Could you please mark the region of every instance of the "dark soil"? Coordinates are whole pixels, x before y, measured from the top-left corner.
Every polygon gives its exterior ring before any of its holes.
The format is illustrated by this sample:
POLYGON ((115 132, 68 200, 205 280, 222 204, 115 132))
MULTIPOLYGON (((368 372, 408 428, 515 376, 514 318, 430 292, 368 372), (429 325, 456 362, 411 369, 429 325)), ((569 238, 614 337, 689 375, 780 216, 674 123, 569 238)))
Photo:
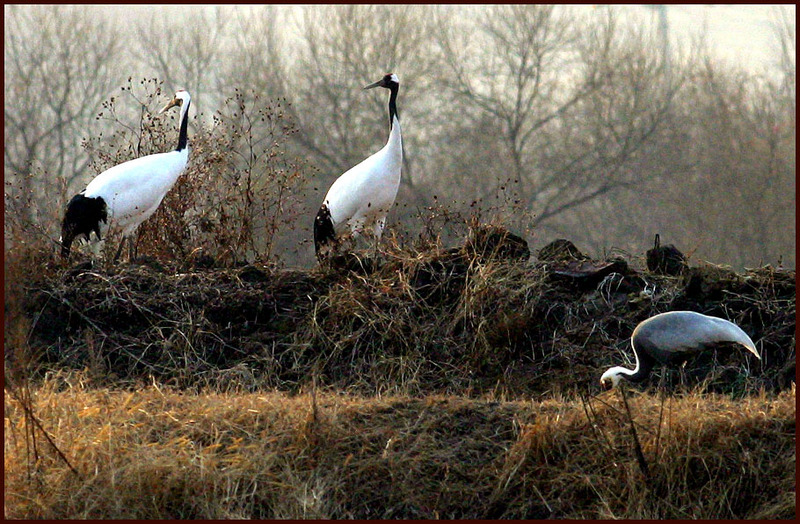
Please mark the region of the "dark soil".
POLYGON ((158 379, 181 387, 272 388, 293 391, 308 383, 361 392, 503 394, 513 398, 564 392, 597 390, 601 373, 609 366, 633 362, 629 338, 636 324, 657 313, 673 310, 692 310, 729 319, 744 329, 756 343, 762 356, 761 362, 740 349, 723 346, 689 361, 683 370, 657 370, 643 387, 660 383, 665 388, 701 385, 705 390, 742 394, 759 390, 780 391, 795 381, 795 272, 766 267, 739 273, 709 264, 684 269, 678 277, 648 272, 640 260, 590 260, 563 240, 534 260, 520 237, 489 230, 468 240, 463 247, 424 253, 384 254, 377 262, 366 255, 344 266, 332 263, 310 271, 284 270, 253 266, 221 269, 211 260, 185 268, 139 261, 103 271, 82 263, 27 289, 23 309, 31 322, 30 344, 41 374, 56 368, 88 369, 99 384, 134 385, 158 379))

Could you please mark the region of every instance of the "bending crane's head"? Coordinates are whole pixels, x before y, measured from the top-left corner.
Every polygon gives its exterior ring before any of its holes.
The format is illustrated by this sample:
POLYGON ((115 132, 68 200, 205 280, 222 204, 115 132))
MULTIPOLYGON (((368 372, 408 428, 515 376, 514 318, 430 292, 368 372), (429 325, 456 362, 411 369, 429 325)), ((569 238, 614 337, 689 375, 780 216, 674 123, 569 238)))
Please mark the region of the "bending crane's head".
POLYGON ((620 367, 612 367, 603 374, 600 379, 601 386, 605 389, 609 389, 617 387, 620 381, 621 377, 620 367))
POLYGON ((393 86, 399 86, 399 79, 397 75, 392 73, 387 73, 382 79, 372 84, 365 86, 364 89, 371 89, 377 87, 383 87, 389 89, 393 86))
POLYGON ((191 98, 188 92, 184 90, 180 90, 175 93, 175 97, 166 105, 158 112, 160 114, 175 106, 179 106, 181 107, 188 103, 191 99, 191 98))

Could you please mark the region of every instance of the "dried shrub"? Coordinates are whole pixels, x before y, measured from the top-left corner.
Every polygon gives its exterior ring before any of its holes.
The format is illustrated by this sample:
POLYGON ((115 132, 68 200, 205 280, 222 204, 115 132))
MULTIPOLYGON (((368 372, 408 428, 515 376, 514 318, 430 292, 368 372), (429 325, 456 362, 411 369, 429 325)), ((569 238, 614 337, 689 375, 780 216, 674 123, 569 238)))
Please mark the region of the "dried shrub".
MULTIPOLYGON (((236 90, 235 95, 225 100, 223 108, 215 112, 209 123, 196 116, 189 136, 190 158, 187 168, 167 195, 154 215, 138 228, 137 253, 153 257, 164 262, 183 263, 189 256, 201 253, 221 264, 232 264, 246 260, 276 263, 281 258, 275 248, 281 229, 291 229, 302 210, 299 199, 305 185, 304 164, 286 153, 286 143, 296 131, 285 115, 286 100, 268 100, 255 93, 236 90)), ((98 172, 132 158, 172 150, 178 126, 169 123, 178 120, 175 112, 160 116, 154 114, 167 94, 161 81, 149 78, 136 83, 129 80, 120 97, 112 97, 103 104, 103 110, 97 117, 110 120, 115 129, 109 137, 99 136, 86 142, 86 150, 96 157, 95 168, 98 172), (120 114, 119 107, 133 101, 140 109, 137 115, 120 114)), ((191 114, 203 110, 193 103, 191 114)))

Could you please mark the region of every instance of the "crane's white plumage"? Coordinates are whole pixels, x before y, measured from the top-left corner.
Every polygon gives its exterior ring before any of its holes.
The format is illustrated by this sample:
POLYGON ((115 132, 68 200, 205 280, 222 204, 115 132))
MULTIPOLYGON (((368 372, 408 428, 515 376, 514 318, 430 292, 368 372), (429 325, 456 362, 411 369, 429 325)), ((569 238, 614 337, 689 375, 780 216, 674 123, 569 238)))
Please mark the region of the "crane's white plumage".
POLYGON ((673 311, 656 315, 643 321, 635 328, 631 338, 631 343, 636 359, 636 367, 632 370, 618 366, 609 369, 600 377, 601 384, 616 387, 622 377, 630 381, 637 382, 644 380, 649 374, 656 362, 667 365, 676 365, 683 362, 692 355, 716 344, 724 342, 732 342, 742 345, 757 357, 761 358, 752 340, 739 326, 727 320, 690 311, 673 311))
POLYGON ((383 148, 341 175, 331 186, 315 219, 314 229, 315 249, 319 257, 324 246, 331 244, 348 226, 355 237, 372 225, 376 241, 380 239, 388 213, 394 203, 400 185, 402 161, 402 146, 401 129, 396 107, 396 99, 399 88, 399 80, 396 74, 387 74, 379 81, 369 85, 364 88, 384 87, 390 90, 389 111, 391 129, 387 143, 383 148))
POLYGON ((99 240, 111 227, 120 230, 124 239, 129 238, 139 225, 154 213, 167 193, 187 166, 189 151, 187 134, 188 114, 191 98, 187 91, 182 90, 175 93, 175 98, 158 112, 162 113, 172 107, 180 106, 180 127, 178 147, 173 151, 145 156, 116 165, 96 176, 83 191, 74 197, 68 205, 62 225, 62 256, 68 257, 71 244, 76 237, 84 237, 88 240, 93 231, 99 240))

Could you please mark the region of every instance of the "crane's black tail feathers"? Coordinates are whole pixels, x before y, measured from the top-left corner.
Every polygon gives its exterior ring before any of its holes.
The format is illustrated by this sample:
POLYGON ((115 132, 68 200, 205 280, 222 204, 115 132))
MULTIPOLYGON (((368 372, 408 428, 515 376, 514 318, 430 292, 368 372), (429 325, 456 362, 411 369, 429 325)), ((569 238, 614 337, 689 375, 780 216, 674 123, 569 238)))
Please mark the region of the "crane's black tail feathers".
POLYGON ((72 198, 68 204, 62 223, 61 246, 61 255, 63 259, 69 256, 73 240, 77 237, 83 236, 88 240, 92 232, 96 233, 98 240, 100 239, 100 222, 106 223, 108 218, 106 202, 100 197, 86 197, 82 192, 72 198))
POLYGON ((327 251, 335 245, 336 241, 335 231, 330 212, 326 204, 322 204, 315 218, 314 225, 314 239, 316 256, 319 259, 325 255, 327 251))

